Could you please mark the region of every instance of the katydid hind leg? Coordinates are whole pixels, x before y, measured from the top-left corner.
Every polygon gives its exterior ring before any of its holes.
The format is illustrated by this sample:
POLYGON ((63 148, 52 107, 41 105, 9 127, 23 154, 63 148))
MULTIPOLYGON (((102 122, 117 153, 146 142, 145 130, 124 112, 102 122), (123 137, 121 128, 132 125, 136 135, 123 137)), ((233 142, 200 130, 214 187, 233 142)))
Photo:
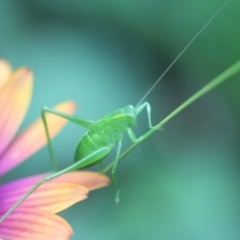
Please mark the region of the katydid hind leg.
POLYGON ((59 112, 54 109, 48 108, 49 107, 44 107, 41 112, 42 119, 44 124, 44 128, 46 133, 47 139, 47 143, 50 156, 54 171, 57 171, 57 163, 56 159, 54 155, 53 147, 52 146, 52 142, 50 137, 49 130, 46 117, 46 114, 49 113, 53 114, 66 119, 81 126, 89 129, 92 126, 93 122, 93 121, 86 120, 70 115, 59 112))
POLYGON ((22 203, 36 190, 44 183, 48 181, 52 180, 64 174, 83 168, 103 158, 110 152, 112 148, 110 147, 102 147, 96 151, 82 159, 81 159, 70 166, 60 171, 54 173, 46 177, 41 180, 36 184, 23 196, 9 209, 7 213, 2 216, 0 220, 0 225, 20 204, 22 203))
POLYGON ((70 115, 57 111, 57 110, 46 107, 44 107, 43 110, 44 112, 48 112, 61 117, 66 119, 70 121, 87 129, 90 129, 91 127, 94 122, 94 121, 84 119, 76 116, 70 115))
POLYGON ((53 170, 56 171, 57 171, 57 163, 55 158, 53 149, 51 140, 48 127, 46 117, 46 113, 47 111, 43 108, 41 112, 41 115, 44 126, 45 131, 47 139, 47 143, 50 157, 53 167, 53 170))
POLYGON ((103 158, 107 155, 108 155, 112 148, 110 147, 104 147, 100 148, 91 154, 77 161, 70 166, 64 169, 50 175, 45 178, 46 180, 44 181, 48 181, 60 176, 69 172, 70 172, 82 169, 96 162, 97 162, 103 158))

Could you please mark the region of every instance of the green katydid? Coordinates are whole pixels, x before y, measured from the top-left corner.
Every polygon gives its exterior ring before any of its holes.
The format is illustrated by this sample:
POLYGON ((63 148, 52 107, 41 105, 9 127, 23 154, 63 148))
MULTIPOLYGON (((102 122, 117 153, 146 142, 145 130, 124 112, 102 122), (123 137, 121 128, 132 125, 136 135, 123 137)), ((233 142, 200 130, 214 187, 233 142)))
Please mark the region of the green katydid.
POLYGON ((227 1, 211 18, 193 38, 164 72, 144 96, 136 107, 130 105, 115 111, 94 122, 77 117, 61 113, 53 109, 46 107, 43 108, 41 113, 45 129, 48 142, 48 146, 51 159, 54 166, 56 166, 56 161, 55 159, 46 119, 46 113, 50 113, 62 117, 87 129, 88 129, 79 142, 77 146, 74 159, 74 163, 68 167, 60 171, 58 171, 46 177, 40 181, 34 186, 20 199, 14 205, 0 220, 0 224, 5 219, 33 192, 42 184, 55 178, 71 171, 78 170, 88 167, 101 162, 117 144, 117 151, 115 159, 109 167, 103 172, 105 172, 111 168, 113 182, 116 189, 116 195, 115 202, 119 203, 119 190, 115 175, 118 162, 140 143, 149 137, 154 132, 162 128, 162 126, 174 116, 199 98, 237 72, 240 68, 240 62, 233 66, 211 82, 185 102, 161 122, 155 126, 152 126, 151 119, 151 107, 149 103, 144 101, 149 94, 173 65, 186 50, 189 46, 215 17, 227 3, 227 1), (137 117, 145 108, 147 112, 148 122, 150 130, 141 136, 137 138, 132 129, 136 124, 137 117), (123 137, 124 133, 128 133, 133 145, 121 155, 120 155, 123 137))

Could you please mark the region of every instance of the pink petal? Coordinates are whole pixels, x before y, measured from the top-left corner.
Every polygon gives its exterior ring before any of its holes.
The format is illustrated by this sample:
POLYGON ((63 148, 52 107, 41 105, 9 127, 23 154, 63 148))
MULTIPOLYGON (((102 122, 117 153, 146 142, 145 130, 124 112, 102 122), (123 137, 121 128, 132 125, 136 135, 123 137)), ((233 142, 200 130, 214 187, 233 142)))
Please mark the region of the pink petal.
MULTIPOLYGON (((68 183, 64 182, 60 183, 54 182, 47 182, 43 184, 26 199, 20 206, 21 207, 39 209, 55 213, 59 212, 69 207, 74 204, 87 198, 88 190, 84 187, 78 184, 74 183, 68 183)), ((5 208, 3 209, 8 209, 14 205, 31 187, 22 187, 14 190, 5 192, 1 191, 2 197, 0 201, 0 206, 5 208)))
POLYGON ((30 187, 37 183, 38 182, 46 176, 49 174, 39 174, 41 175, 36 175, 29 177, 24 178, 13 181, 10 182, 0 186, 0 201, 3 197, 4 199, 4 193, 9 192, 13 191, 12 190, 24 187, 30 187))
MULTIPOLYGON (((70 239, 71 235, 73 234, 71 226, 63 219, 57 215, 41 210, 37 209, 21 208, 17 208, 0 226, 0 236, 7 239, 18 240, 51 240, 55 239, 60 240, 65 240, 70 239)), ((7 210, 2 208, 0 210, 0 216, 2 216, 7 210)))
POLYGON ((32 90, 33 80, 32 81, 33 76, 31 71, 25 68, 21 68, 10 75, 10 76, 6 84, 1 88, 0 95, 0 109, 1 113, 0 124, 0 154, 3 152, 13 137, 22 122, 28 108, 30 102, 32 90))
POLYGON ((11 68, 10 64, 6 61, 2 59, 0 59, 0 89, 1 89, 8 79, 9 75, 10 77, 11 72, 11 68))
MULTIPOLYGON (((46 134, 43 125, 42 119, 38 119, 24 131, 14 139, 14 140, 3 154, 0 159, 0 176, 11 170, 11 169, 15 167, 32 155, 41 148, 47 143, 46 134)), ((60 117, 52 114, 47 114, 47 122, 49 127, 50 133, 52 139, 64 126, 67 122, 67 120, 60 117)), ((68 102, 64 102, 56 106, 55 109, 59 111, 67 114, 71 114, 75 112, 76 108, 76 103, 69 101, 68 102)))
MULTIPOLYGON (((105 175, 94 172, 86 171, 75 171, 63 175, 55 179, 51 180, 51 182, 66 182, 79 184, 87 188, 89 191, 94 190, 98 188, 104 187, 108 185, 110 181, 108 177, 105 175)), ((39 174, 41 175, 37 175, 29 177, 16 180, 5 184, 1 186, 0 187, 0 202, 6 196, 5 194, 9 192, 12 192, 17 189, 26 187, 30 188, 49 174, 39 174)))

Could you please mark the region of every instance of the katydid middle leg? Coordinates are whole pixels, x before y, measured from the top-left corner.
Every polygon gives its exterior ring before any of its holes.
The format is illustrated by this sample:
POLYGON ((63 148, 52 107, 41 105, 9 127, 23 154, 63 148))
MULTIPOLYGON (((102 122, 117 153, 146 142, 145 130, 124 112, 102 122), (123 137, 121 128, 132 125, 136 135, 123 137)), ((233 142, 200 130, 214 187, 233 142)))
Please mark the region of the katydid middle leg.
POLYGON ((112 179, 115 187, 116 193, 115 200, 115 202, 117 205, 120 200, 119 196, 120 194, 120 190, 118 186, 115 174, 118 162, 119 162, 119 158, 121 150, 122 142, 122 138, 118 143, 117 151, 115 159, 113 163, 114 163, 112 169, 112 179))

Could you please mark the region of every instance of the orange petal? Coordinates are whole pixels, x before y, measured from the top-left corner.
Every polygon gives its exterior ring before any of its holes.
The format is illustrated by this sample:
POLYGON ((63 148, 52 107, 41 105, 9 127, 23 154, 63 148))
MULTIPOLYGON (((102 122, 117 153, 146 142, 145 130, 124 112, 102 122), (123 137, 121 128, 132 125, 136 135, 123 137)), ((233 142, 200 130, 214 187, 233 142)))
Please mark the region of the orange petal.
MULTIPOLYGON (((88 190, 84 187, 80 185, 75 183, 65 182, 59 183, 61 182, 47 182, 43 184, 26 199, 20 206, 21 207, 39 209, 55 213, 59 212, 69 207, 74 204, 87 198, 88 190)), ((16 203, 32 186, 28 186, 24 187, 21 187, 13 189, 10 191, 6 191, 2 194, 3 196, 1 200, 1 208, 8 209, 16 203)))
MULTIPOLYGON (((7 239, 22 240, 51 240, 55 239, 60 240, 66 240, 70 239, 70 238, 73 233, 71 226, 63 219, 57 215, 41 210, 37 209, 21 208, 17 208, 0 226, 0 236, 7 239)), ((6 211, 0 210, 0 215, 3 215, 6 211)))
MULTIPOLYGON (((43 124, 42 119, 39 119, 36 121, 15 138, 14 140, 9 146, 0 159, 0 176, 4 174, 28 158, 45 145, 46 145, 47 141, 46 135, 43 124)), ((47 121, 50 133, 52 139, 64 126, 67 122, 67 120, 58 116, 51 114, 47 114, 47 121)), ((59 111, 67 114, 71 114, 75 112, 76 108, 76 103, 69 101, 59 104, 54 108, 59 111)))
POLYGON ((25 68, 22 68, 18 70, 11 74, 6 84, 1 88, 0 95, 0 109, 1 113, 0 122, 0 154, 3 152, 13 137, 22 122, 28 108, 30 101, 31 97, 33 80, 33 76, 31 71, 25 68))
POLYGON ((10 76, 12 69, 11 71, 11 67, 10 64, 6 61, 2 59, 0 59, 0 90, 2 87, 8 79, 8 77, 10 76))
MULTIPOLYGON (((66 182, 79 184, 85 187, 90 191, 91 190, 95 190, 95 189, 107 186, 110 182, 110 179, 105 175, 99 173, 87 171, 73 171, 75 172, 70 172, 52 180, 50 181, 53 182, 66 182)), ((20 179, 6 183, 0 186, 0 204, 1 206, 1 201, 8 192, 10 193, 15 189, 26 187, 31 187, 50 174, 38 174, 40 175, 36 175, 20 179)))
POLYGON ((70 182, 79 184, 85 187, 90 191, 107 186, 110 182, 110 179, 105 175, 99 173, 87 171, 75 171, 73 172, 67 173, 59 177, 52 180, 52 181, 57 182, 70 182))

